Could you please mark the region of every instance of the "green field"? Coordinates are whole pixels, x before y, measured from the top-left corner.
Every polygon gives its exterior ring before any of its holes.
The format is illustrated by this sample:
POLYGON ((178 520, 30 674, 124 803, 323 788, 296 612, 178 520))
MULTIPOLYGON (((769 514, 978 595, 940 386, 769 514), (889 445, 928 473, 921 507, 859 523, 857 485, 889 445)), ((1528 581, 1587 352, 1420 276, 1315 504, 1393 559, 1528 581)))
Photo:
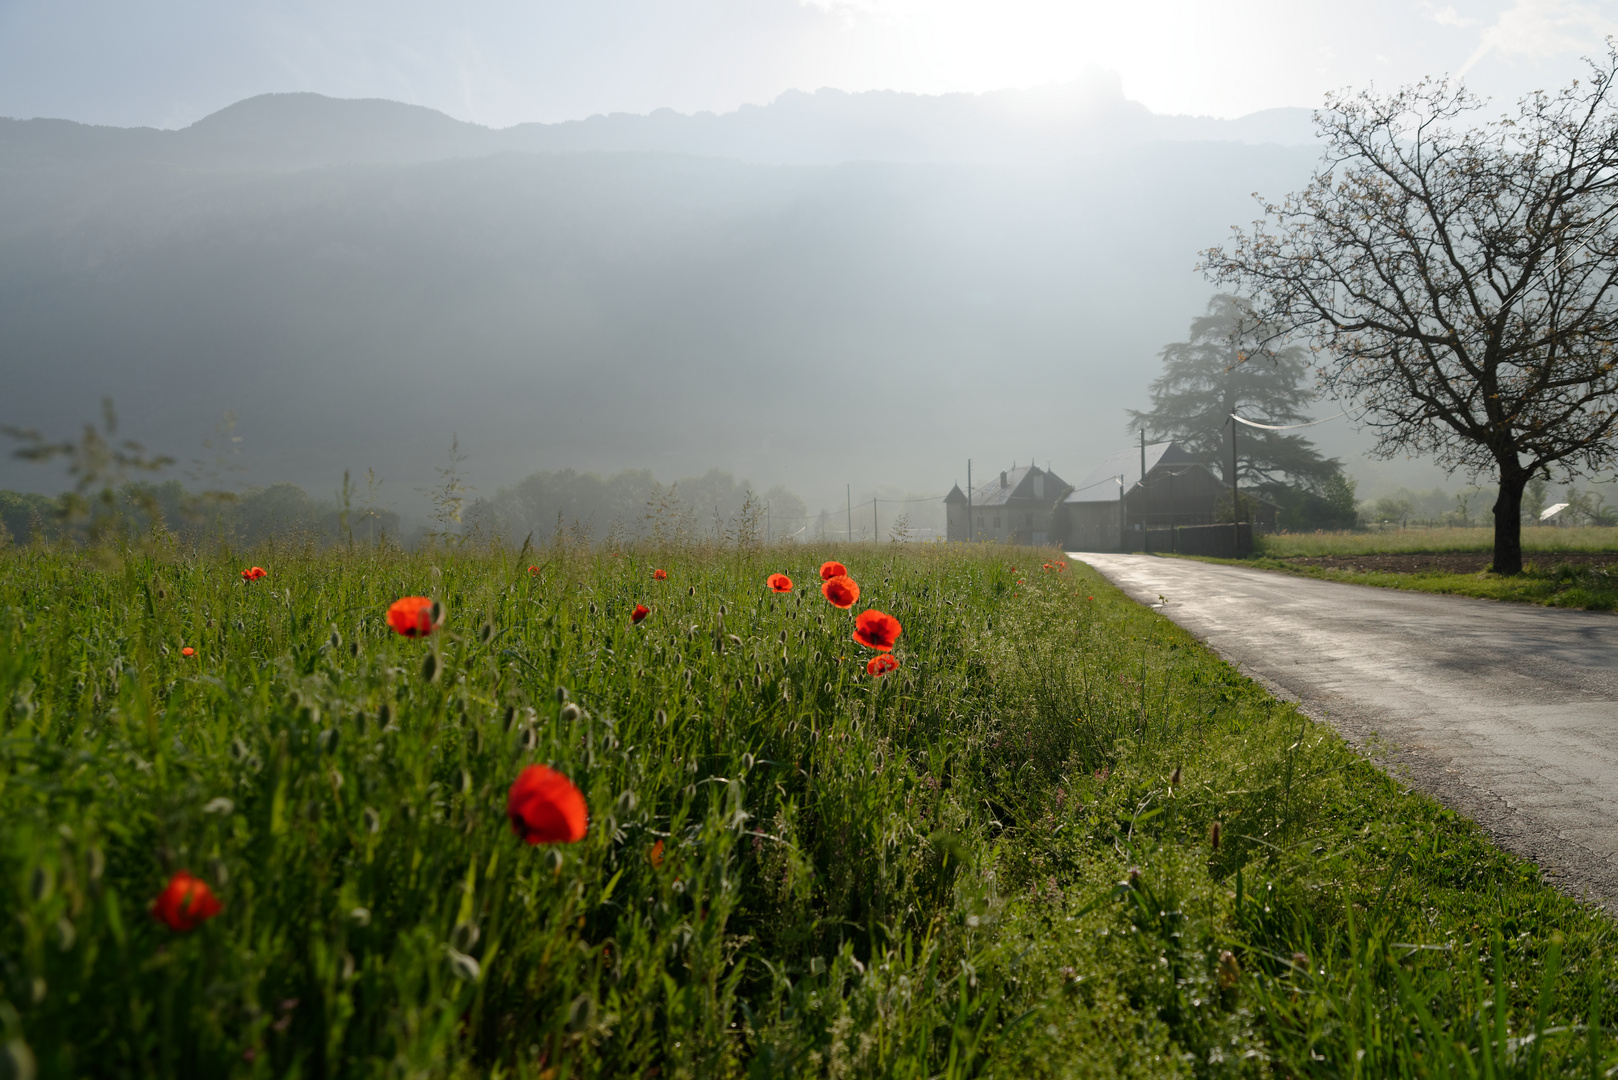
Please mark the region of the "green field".
POLYGON ((0 551, 0 847, 9 916, 0 922, 0 1075, 54 1077, 337 1077, 1592 1076, 1618 1062, 1618 1044, 1604 1029, 1617 974, 1610 921, 1562 896, 1452 813, 1403 790, 1325 729, 1271 698, 1156 613, 1130 602, 1081 565, 1042 571, 1048 552, 874 544, 834 549, 259 550, 219 554, 0 551), (508 786, 533 762, 551 763, 585 793, 589 830, 578 844, 524 845, 505 818, 508 786), (171 931, 147 911, 180 869, 206 881, 223 910, 192 931, 171 931), (875 679, 851 634, 853 614, 872 607, 899 618, 898 670, 875 679), (406 640, 386 628, 382 613, 407 594, 437 597, 448 615, 430 637, 406 640), (841 558, 864 591, 851 612, 830 607, 815 588, 821 559, 841 558), (775 571, 797 582, 792 594, 765 589, 775 571))
MULTIPOLYGON (((1493 528, 1410 528, 1402 529, 1303 533, 1277 533, 1260 536, 1257 545, 1259 554, 1276 558, 1316 556, 1430 552, 1490 552, 1493 547, 1493 528)), ((1522 547, 1525 552, 1618 552, 1618 528, 1526 526, 1522 530, 1522 547)))

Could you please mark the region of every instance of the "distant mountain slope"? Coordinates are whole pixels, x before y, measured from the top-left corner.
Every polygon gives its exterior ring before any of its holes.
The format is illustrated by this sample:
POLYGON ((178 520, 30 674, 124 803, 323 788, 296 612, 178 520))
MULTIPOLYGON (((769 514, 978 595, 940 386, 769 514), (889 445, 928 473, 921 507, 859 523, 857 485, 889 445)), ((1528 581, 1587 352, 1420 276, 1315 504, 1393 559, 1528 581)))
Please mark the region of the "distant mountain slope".
MULTIPOLYGON (((44 121, 0 122, 0 422, 62 430, 84 419, 104 392, 117 397, 128 431, 187 458, 223 410, 236 409, 257 480, 293 480, 323 495, 346 468, 378 467, 404 510, 457 430, 485 490, 541 468, 649 467, 667 477, 720 466, 821 499, 863 480, 945 490, 968 454, 983 463, 1047 457, 1075 472, 1124 438, 1121 409, 1141 402, 1161 344, 1177 338, 1210 290, 1192 270, 1198 252, 1252 216, 1250 191, 1279 194, 1302 181, 1317 153, 1311 147, 1135 139, 1123 121, 1158 122, 1125 109, 1096 121, 1115 141, 1053 163, 752 163, 719 154, 726 138, 762 147, 764 136, 711 118, 648 117, 493 132, 409 106, 289 95, 248 100, 179 132, 123 131, 44 121), (685 153, 630 149, 682 129, 685 153)), ((884 126, 915 103, 817 100, 773 105, 780 157, 871 144, 922 157, 967 127, 916 123, 897 135, 884 126), (781 119, 800 104, 823 137, 781 119), (824 121, 845 106, 865 125, 824 121)), ((0 486, 27 486, 31 474, 0 464, 0 486)), ((948 119, 953 105, 935 98, 922 104, 948 119)))
POLYGON ((0 120, 0 164, 61 160, 85 164, 143 160, 193 168, 294 169, 336 164, 420 162, 514 151, 671 152, 776 164, 833 164, 855 160, 1012 164, 1062 161, 1154 141, 1218 141, 1304 145, 1314 141, 1307 109, 1273 109, 1234 120, 1156 115, 1123 97, 1115 84, 1104 80, 1042 90, 932 96, 891 92, 789 91, 767 106, 746 106, 727 114, 682 115, 666 109, 647 115, 613 114, 554 124, 524 124, 499 131, 459 121, 427 108, 374 99, 333 99, 310 93, 265 94, 234 104, 178 131, 90 127, 60 120, 0 120))

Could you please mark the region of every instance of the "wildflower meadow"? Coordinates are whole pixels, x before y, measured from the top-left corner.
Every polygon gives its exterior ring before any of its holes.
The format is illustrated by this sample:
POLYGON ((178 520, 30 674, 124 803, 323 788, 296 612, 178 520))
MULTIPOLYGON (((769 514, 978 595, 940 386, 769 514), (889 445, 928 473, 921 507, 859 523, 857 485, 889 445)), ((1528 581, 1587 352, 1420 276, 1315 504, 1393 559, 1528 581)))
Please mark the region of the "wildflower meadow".
POLYGON ((1610 922, 1553 890, 1451 813, 1403 789, 1329 731, 1274 700, 1175 627, 1052 551, 945 545, 570 547, 501 546, 90 550, 44 544, 0 551, 0 1077, 451 1077, 1600 1076, 1618 1057, 1607 1018, 1614 972, 1610 922))

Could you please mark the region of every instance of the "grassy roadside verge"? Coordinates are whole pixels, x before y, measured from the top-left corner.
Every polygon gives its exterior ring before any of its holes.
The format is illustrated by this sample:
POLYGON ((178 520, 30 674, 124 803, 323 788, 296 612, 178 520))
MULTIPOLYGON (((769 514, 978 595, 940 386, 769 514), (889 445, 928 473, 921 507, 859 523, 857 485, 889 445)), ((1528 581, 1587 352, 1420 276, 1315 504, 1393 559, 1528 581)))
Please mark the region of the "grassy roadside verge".
POLYGON ((1381 587, 1561 607, 1606 611, 1618 608, 1618 576, 1606 569, 1574 565, 1558 560, 1555 553, 1526 554, 1523 574, 1508 578, 1488 572, 1466 573, 1416 571, 1402 572, 1317 566, 1264 555, 1238 560, 1204 558, 1199 561, 1243 566, 1326 580, 1381 587))
MULTIPOLYGON (((1260 554, 1278 557, 1447 552, 1490 552, 1493 544, 1493 528, 1409 528, 1380 531, 1352 531, 1269 534, 1261 537, 1260 554)), ((1521 531, 1524 553, 1541 556, 1564 552, 1618 552, 1618 527, 1562 527, 1525 525, 1521 531)))
POLYGON ((1599 1030, 1615 980, 1610 923, 1560 895, 1464 821, 1398 786, 1338 740, 1080 565, 1044 572, 1029 551, 871 547, 810 554, 798 549, 592 552, 254 552, 251 560, 169 555, 106 565, 70 553, 24 550, 0 558, 0 865, 16 917, 0 924, 0 1046, 45 1076, 971 1076, 1557 1075, 1618 1062, 1618 1045, 1599 1030), (513 772, 533 760, 554 764, 586 792, 592 828, 579 845, 531 848, 514 840, 502 814, 513 772), (803 587, 826 556, 844 560, 872 605, 904 622, 897 673, 868 677, 845 614, 803 587), (225 913, 189 935, 173 935, 143 911, 178 866, 210 876, 225 913), (378 622, 388 602, 413 591, 442 597, 450 616, 426 642, 393 637, 378 622), (762 581, 779 570, 800 582, 793 595, 770 595, 762 581), (237 562, 268 566, 265 582, 242 584, 237 562))

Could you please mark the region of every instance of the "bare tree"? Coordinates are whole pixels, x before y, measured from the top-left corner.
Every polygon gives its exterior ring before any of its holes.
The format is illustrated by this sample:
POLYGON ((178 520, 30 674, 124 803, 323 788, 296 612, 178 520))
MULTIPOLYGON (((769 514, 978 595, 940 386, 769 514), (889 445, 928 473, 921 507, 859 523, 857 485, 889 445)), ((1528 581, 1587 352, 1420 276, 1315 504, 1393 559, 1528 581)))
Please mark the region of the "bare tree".
POLYGON ((1496 477, 1494 571, 1507 575, 1521 571, 1520 509, 1524 486, 1535 474, 1591 472, 1613 464, 1618 377, 1618 112, 1611 101, 1618 54, 1610 42, 1607 58, 1591 65, 1590 81, 1522 98, 1514 114, 1472 123, 1483 102, 1449 80, 1427 80, 1388 95, 1365 92, 1331 96, 1315 122, 1329 149, 1308 186, 1278 204, 1263 202, 1264 217, 1225 246, 1205 252, 1201 269, 1215 282, 1236 286, 1250 296, 1256 317, 1314 348, 1325 387, 1361 406, 1382 458, 1409 451, 1433 455, 1445 468, 1496 477))

